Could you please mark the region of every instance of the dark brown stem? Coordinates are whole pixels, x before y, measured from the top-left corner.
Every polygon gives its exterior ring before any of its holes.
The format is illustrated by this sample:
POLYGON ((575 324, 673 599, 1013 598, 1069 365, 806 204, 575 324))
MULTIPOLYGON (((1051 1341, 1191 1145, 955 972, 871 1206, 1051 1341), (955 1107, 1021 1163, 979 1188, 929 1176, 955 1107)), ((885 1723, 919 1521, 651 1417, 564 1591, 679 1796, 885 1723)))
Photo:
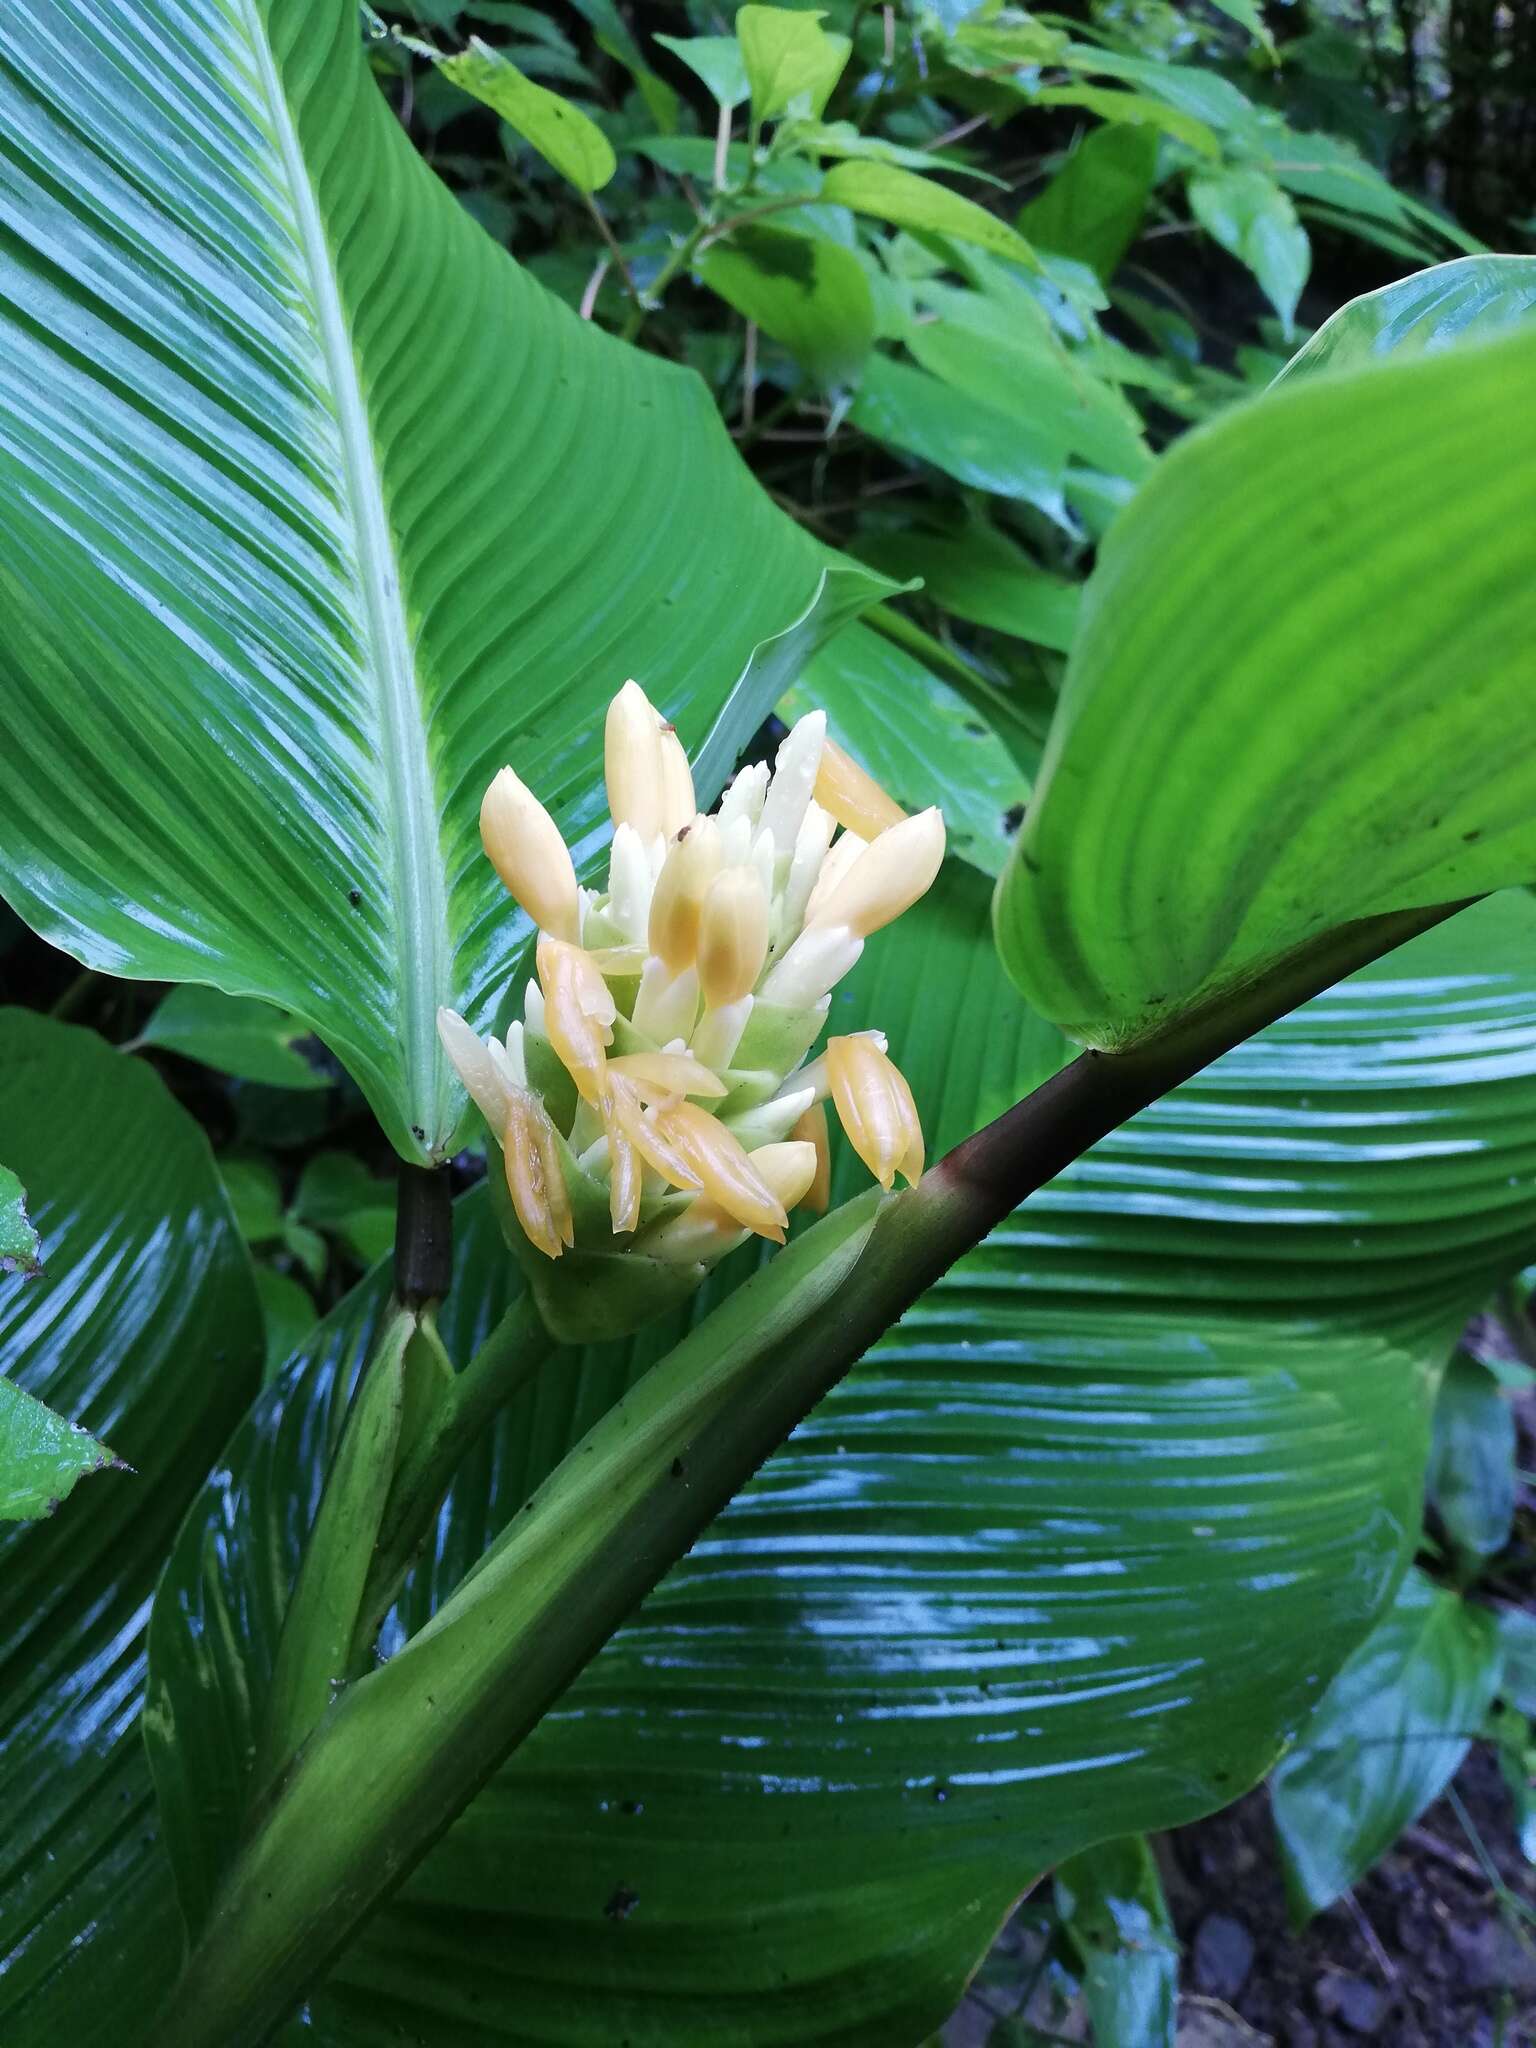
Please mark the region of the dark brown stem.
POLYGON ((419 1168, 404 1163, 399 1168, 397 1222, 394 1257, 395 1295, 405 1307, 418 1308, 447 1296, 452 1279, 452 1207, 447 1168, 419 1168))

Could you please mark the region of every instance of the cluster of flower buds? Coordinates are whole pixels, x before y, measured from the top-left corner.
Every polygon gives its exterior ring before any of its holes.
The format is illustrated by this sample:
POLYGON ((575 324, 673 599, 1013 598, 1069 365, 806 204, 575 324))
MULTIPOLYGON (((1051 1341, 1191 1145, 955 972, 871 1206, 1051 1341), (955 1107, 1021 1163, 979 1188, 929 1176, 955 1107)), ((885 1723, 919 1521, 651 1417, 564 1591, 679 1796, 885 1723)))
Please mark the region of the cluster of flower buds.
MULTIPOLYGON (((828 736, 823 712, 803 716, 782 741, 773 773, 757 764, 737 774, 713 815, 699 815, 684 747, 633 680, 611 701, 605 731, 606 786, 614 830, 606 892, 580 888, 559 828, 509 766, 496 775, 481 808, 485 852, 539 932, 521 1020, 485 1041, 452 1009, 438 1014, 443 1045, 503 1149, 508 1190, 523 1240, 546 1260, 623 1257, 631 1290, 640 1266, 670 1276, 665 1299, 691 1291, 707 1268, 753 1233, 782 1243, 792 1207, 826 1208, 829 1182, 826 1100, 831 1100, 854 1148, 883 1186, 921 1174, 924 1142, 911 1092, 876 1030, 831 1039, 814 1059, 834 986, 858 961, 866 939, 927 892, 942 862, 946 834, 937 808, 910 817, 828 736)), ((568 1334, 615 1334, 614 1314, 551 1309, 551 1288, 540 1286, 541 1307, 568 1334)), ((591 1295, 591 1275, 570 1275, 576 1293, 591 1295)))

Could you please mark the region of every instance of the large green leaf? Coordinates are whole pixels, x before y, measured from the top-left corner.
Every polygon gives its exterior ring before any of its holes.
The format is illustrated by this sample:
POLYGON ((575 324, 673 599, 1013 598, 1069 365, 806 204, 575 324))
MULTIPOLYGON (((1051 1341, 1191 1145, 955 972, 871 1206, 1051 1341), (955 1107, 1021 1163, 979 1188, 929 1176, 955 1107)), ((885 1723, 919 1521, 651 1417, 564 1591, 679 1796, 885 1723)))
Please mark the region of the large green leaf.
POLYGON ((1503 328, 1521 325, 1536 313, 1536 256, 1487 255, 1467 257, 1429 268, 1356 299, 1337 311, 1296 353, 1277 382, 1322 369, 1358 368, 1380 355, 1438 351, 1470 335, 1485 338, 1503 328))
POLYGON ((319 1033, 350 1066, 403 1154, 431 1158, 448 1145, 462 1099, 435 1039, 439 1002, 488 1019, 525 935, 478 850, 477 806, 490 775, 508 757, 551 803, 585 858, 598 851, 601 709, 627 674, 640 676, 692 746, 712 730, 702 780, 715 785, 840 604, 824 592, 816 621, 754 655, 818 599, 821 554, 751 482, 697 378, 601 336, 522 273, 423 166, 367 74, 352 0, 56 0, 0 21, 0 188, 12 241, 0 294, 0 501, 8 743, 0 760, 0 886, 33 925, 87 963, 121 974, 197 980, 274 1001, 319 1033))
POLYGON ((122 2040, 125 2017, 107 1995, 127 1981, 153 1984, 176 1960, 181 1938, 136 1718, 144 1681, 148 1599, 185 1506, 256 1387, 262 1327, 249 1269, 204 1138, 146 1065, 120 1055, 93 1034, 16 1010, 0 1011, 0 1148, 27 1176, 46 1257, 41 1277, 0 1283, 0 1366, 17 1386, 107 1438, 130 1469, 102 1474, 49 1521, 0 1533, 0 2035, 10 2048, 65 2039, 83 2045, 122 2040))
MULTIPOLYGON (((1518 896, 1482 907, 1285 1021, 1095 1149, 927 1297, 768 1463, 341 1960, 303 2039, 383 2043, 402 2025, 435 2042, 648 2043, 890 2043, 938 2022, 1011 1900, 1033 1873, 1100 1838, 1178 1821, 1226 1801, 1267 1767, 1388 1598, 1415 1532, 1430 1399, 1449 1334, 1495 1273, 1523 1259, 1536 1212, 1536 905, 1518 896)), ((296 1550, 380 1292, 355 1297, 261 1401, 181 1537, 156 1616, 155 1715, 184 1883, 203 1891, 242 1799, 241 1768, 296 1550)), ((868 951, 846 1021, 884 1023, 940 1145, 999 1110, 1061 1059, 1060 1037, 1002 999, 979 879, 954 867, 933 899, 868 951)), ((559 1457, 671 1337, 555 1357, 471 1463, 400 1620, 416 1627, 559 1457)), ((478 1197, 464 1206, 459 1279, 445 1327, 459 1357, 516 1284, 478 1197)))
POLYGON ((1153 1035, 1184 1011, 1250 982, 1348 920, 1453 901, 1536 876, 1536 757, 1495 737, 1523 730, 1536 628, 1536 402, 1536 332, 1487 344, 1283 387, 1180 443, 1113 527, 1087 589, 1078 635, 1030 817, 999 889, 996 930, 1010 972, 1027 997, 1077 1038, 1110 1047, 1153 1035))
POLYGON ((1405 1578, 1391 1610, 1337 1675, 1297 1743, 1271 1779, 1271 1799, 1292 1908, 1302 1920, 1322 1910, 1357 1882, 1444 1788, 1461 1764, 1498 1687, 1502 1655, 1494 1617, 1413 1571, 1405 1578))

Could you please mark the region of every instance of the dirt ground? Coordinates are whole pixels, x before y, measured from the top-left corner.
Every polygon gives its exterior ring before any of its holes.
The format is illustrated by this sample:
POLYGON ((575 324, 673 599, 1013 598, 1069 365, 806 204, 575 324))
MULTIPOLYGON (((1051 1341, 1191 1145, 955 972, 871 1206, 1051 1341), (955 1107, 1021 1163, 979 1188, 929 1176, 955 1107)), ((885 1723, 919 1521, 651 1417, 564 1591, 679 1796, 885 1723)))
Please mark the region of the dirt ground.
MULTIPOLYGON (((1435 1804, 1349 1897, 1298 1932, 1290 1928, 1264 1791, 1209 1819, 1158 1839, 1157 1850, 1184 1958, 1178 2048, 1536 2048, 1536 1872, 1519 1854, 1510 1805, 1492 1754, 1479 1746, 1467 1758, 1450 1795, 1435 1804)), ((1088 2023, 1061 1972, 1047 1959, 1048 1901, 1043 1894, 1022 1906, 942 2037, 946 2048, 1044 2048, 1048 2042, 1091 2043, 1088 2023)))

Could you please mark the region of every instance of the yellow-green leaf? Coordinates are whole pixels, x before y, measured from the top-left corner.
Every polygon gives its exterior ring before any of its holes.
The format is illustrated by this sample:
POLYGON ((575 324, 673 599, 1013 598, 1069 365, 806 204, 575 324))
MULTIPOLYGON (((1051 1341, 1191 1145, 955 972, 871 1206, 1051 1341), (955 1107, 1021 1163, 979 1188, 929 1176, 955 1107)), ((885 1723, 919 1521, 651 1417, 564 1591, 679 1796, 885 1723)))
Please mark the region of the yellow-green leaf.
POLYGON ((868 160, 849 160, 836 164, 827 175, 822 188, 822 199, 905 228, 943 234, 978 246, 1036 271, 1042 267, 1031 245, 1013 228, 975 203, 924 177, 891 164, 868 160))
POLYGON ((614 151, 606 136, 590 118, 564 98, 528 78, 505 55, 474 36, 465 52, 438 61, 440 71, 452 82, 492 109, 556 170, 581 191, 591 194, 607 184, 617 167, 614 151))
POLYGON ((746 68, 754 117, 759 122, 770 120, 792 109, 819 118, 842 72, 853 47, 847 37, 822 30, 822 14, 753 4, 741 6, 736 18, 736 31, 746 68))

